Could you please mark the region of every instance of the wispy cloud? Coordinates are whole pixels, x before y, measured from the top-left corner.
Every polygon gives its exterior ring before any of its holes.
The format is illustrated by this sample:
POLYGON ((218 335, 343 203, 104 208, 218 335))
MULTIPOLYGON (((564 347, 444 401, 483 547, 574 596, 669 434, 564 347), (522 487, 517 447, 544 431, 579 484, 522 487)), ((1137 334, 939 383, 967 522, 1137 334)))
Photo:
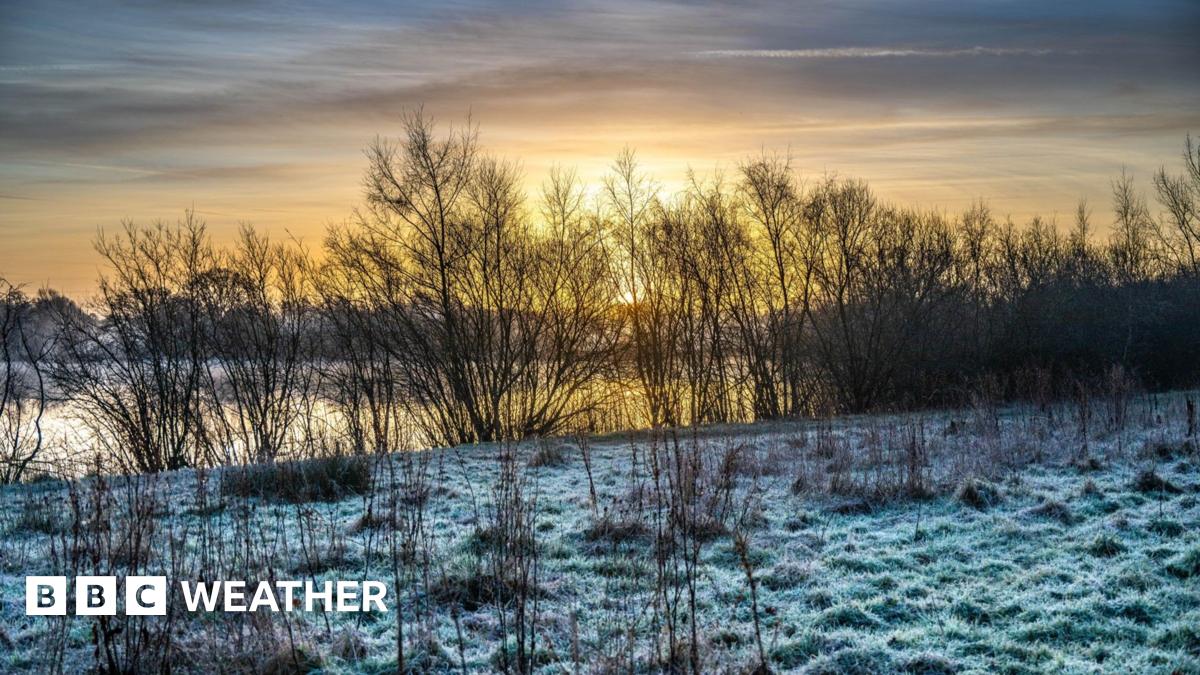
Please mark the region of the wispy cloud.
POLYGON ((0 73, 24 73, 47 72, 70 72, 92 70, 102 67, 102 64, 86 63, 72 63, 68 64, 10 64, 8 65, 0 64, 0 73))
POLYGON ((1021 213, 1071 209, 1079 196, 1105 201, 1109 173, 1124 164, 1144 175, 1176 157, 1182 135, 1200 128, 1200 78, 1194 30, 1200 11, 1195 0, 963 3, 936 0, 825 2, 757 0, 753 3, 684 3, 677 0, 573 0, 567 3, 454 0, 434 6, 409 0, 305 0, 285 14, 272 2, 179 3, 162 0, 50 0, 5 4, 0 0, 0 270, 15 279, 45 279, 46 270, 67 270, 52 280, 81 288, 91 283, 89 239, 96 224, 161 217, 193 203, 211 212, 213 230, 235 231, 238 218, 311 235, 341 217, 360 199, 361 147, 377 134, 395 133, 397 112, 419 104, 446 122, 473 110, 490 152, 523 158, 533 195, 544 171, 556 162, 577 166, 583 179, 596 181, 618 149, 630 143, 665 184, 683 176, 689 166, 729 165, 756 148, 796 148, 797 166, 808 172, 833 169, 870 178, 886 198, 952 206, 987 194, 1021 213), (49 247, 42 232, 63 234, 49 247))
POLYGON ((944 49, 855 47, 807 49, 732 49, 699 51, 693 54, 700 57, 731 58, 799 59, 844 59, 918 57, 923 58, 942 58, 988 56, 1046 56, 1054 54, 1079 53, 1074 51, 1066 52, 1051 49, 1033 48, 1007 48, 975 46, 967 48, 944 49))

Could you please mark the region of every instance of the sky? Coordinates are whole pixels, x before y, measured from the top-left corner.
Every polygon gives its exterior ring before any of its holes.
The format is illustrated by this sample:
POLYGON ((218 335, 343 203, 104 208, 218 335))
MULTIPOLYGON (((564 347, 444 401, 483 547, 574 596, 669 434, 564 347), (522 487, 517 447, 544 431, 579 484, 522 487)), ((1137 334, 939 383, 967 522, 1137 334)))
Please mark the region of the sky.
POLYGON ((244 221, 318 248, 328 225, 345 221, 362 198, 363 150, 374 138, 396 135, 402 112, 421 105, 444 126, 474 120, 486 151, 521 160, 531 198, 552 166, 574 167, 584 180, 596 182, 623 146, 631 146, 669 194, 688 171, 734 173, 739 161, 764 152, 789 153, 802 176, 812 180, 830 172, 867 179, 882 198, 955 214, 979 198, 1019 223, 1038 213, 1068 227, 1077 201, 1087 197, 1101 226, 1109 221, 1110 180, 1125 166, 1144 189, 1158 166, 1176 167, 1186 133, 1200 134, 1200 6, 1196 0, 1086 1, 873 0, 774 2, 438 2, 148 0, 0 0, 0 276, 33 287, 48 285, 78 296, 94 290, 100 263, 90 244, 98 229, 177 218, 193 207, 218 241, 229 240, 244 221))

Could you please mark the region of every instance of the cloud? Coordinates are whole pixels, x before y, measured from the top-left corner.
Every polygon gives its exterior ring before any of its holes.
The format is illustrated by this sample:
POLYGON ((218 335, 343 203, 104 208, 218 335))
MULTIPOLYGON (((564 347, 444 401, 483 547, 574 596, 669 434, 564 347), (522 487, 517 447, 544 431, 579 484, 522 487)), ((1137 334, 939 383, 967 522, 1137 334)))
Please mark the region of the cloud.
POLYGON ((804 59, 845 59, 918 57, 923 58, 942 58, 988 56, 1046 56, 1054 54, 1079 54, 1074 50, 1066 52, 1052 49, 1006 48, 974 46, 969 48, 946 49, 855 47, 809 49, 736 49, 696 51, 694 55, 702 57, 729 58, 804 59))
POLYGON ((102 67, 102 64, 88 63, 70 64, 41 64, 19 65, 6 65, 0 64, 0 73, 50 72, 67 72, 93 70, 102 67))
MULTIPOLYGON (((0 233, 70 226, 87 238, 96 224, 126 217, 151 220, 194 202, 229 220, 253 215, 263 223, 317 232, 330 218, 342 218, 360 196, 361 147, 377 134, 395 133, 397 112, 420 104, 447 123, 472 110, 490 151, 523 159, 533 182, 552 163, 575 165, 593 181, 623 144, 633 144, 663 180, 722 161, 726 166, 758 148, 791 148, 808 171, 839 170, 870 178, 894 197, 934 203, 986 194, 1018 200, 1017 210, 1071 205, 1082 190, 1043 173, 1094 187, 1103 202, 1108 172, 1126 163, 1144 173, 1176 157, 1184 132, 1200 130, 1200 76, 1193 33, 1200 8, 1193 0, 967 3, 940 0, 758 1, 697 4, 670 0, 573 0, 567 3, 452 0, 434 6, 369 0, 305 0, 299 3, 175 3, 162 0, 96 0, 83 8, 70 0, 43 0, 0 5, 0 233)), ((22 258, 0 246, 0 268, 19 277, 22 258)))

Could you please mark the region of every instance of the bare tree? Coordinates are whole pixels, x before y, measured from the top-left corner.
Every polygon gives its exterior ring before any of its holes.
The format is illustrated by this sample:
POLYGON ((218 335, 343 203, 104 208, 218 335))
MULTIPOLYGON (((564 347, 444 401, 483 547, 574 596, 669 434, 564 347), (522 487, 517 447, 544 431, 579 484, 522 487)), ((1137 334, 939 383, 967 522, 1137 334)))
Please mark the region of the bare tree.
POLYGON ((939 216, 879 207, 865 183, 830 179, 815 192, 807 207, 808 216, 823 237, 825 249, 814 274, 818 285, 818 315, 814 323, 815 346, 842 409, 863 412, 887 399, 899 371, 920 357, 934 313, 950 289, 954 244, 947 225, 939 216))
POLYGON ((34 304, 21 289, 0 278, 0 483, 15 483, 28 476, 31 469, 43 469, 46 438, 43 422, 50 400, 48 381, 48 358, 55 342, 55 332, 39 325, 34 304))
POLYGON ((1144 196, 1136 190, 1132 174, 1122 168, 1122 174, 1112 182, 1112 195, 1115 220, 1109 246, 1110 257, 1118 283, 1130 283, 1146 279, 1151 275, 1154 256, 1153 241, 1154 225, 1144 196))
MULTIPOLYGON (((327 248, 349 291, 373 313, 371 336, 393 355, 412 414, 435 443, 456 444, 548 433, 573 423, 592 407, 588 388, 611 363, 612 331, 608 318, 607 253, 597 231, 586 228, 575 212, 559 213, 558 223, 541 232, 532 229, 520 187, 521 175, 516 165, 479 154, 473 127, 438 140, 432 122, 419 112, 404 119, 406 139, 395 145, 381 141, 371 148, 367 182, 369 210, 354 227, 333 231, 327 248)), ((572 197, 560 194, 550 210, 562 210, 572 197)))
POLYGON ((1156 231, 1171 266, 1177 271, 1194 276, 1200 273, 1200 144, 1195 144, 1189 134, 1186 140, 1183 155, 1185 172, 1179 175, 1169 175, 1164 167, 1160 168, 1153 179, 1157 200, 1166 211, 1164 222, 1158 224, 1156 231))
POLYGON ((802 342, 806 323, 811 318, 814 267, 821 253, 820 240, 804 217, 804 196, 790 163, 790 158, 766 155, 740 166, 742 205, 756 231, 754 243, 765 259, 761 264, 764 288, 761 311, 767 321, 771 360, 756 367, 763 381, 757 407, 760 417, 795 416, 808 412, 812 391, 802 342))
POLYGON ((212 267, 212 250, 203 224, 189 211, 181 222, 143 227, 127 222, 118 236, 101 232, 95 246, 110 268, 101 280, 96 309, 102 319, 95 323, 76 315, 64 315, 62 348, 52 371, 53 381, 72 402, 119 470, 153 472, 211 463, 218 459, 207 452, 201 442, 200 387, 204 375, 203 316, 198 279, 212 267))
POLYGON ((682 423, 719 423, 742 417, 738 399, 744 377, 738 372, 746 361, 733 358, 739 354, 732 339, 735 311, 753 303, 752 293, 742 292, 754 285, 747 272, 747 239, 736 218, 736 208, 718 177, 709 184, 703 184, 692 174, 687 190, 671 206, 661 205, 656 210, 654 236, 646 238, 645 249, 648 254, 664 261, 667 275, 659 284, 659 293, 668 300, 672 312, 679 371, 676 376, 679 393, 686 401, 682 423), (739 287, 738 276, 747 282, 739 287))
POLYGON ((639 169, 634 151, 625 147, 602 182, 602 211, 610 238, 616 242, 619 293, 623 302, 628 335, 626 340, 631 356, 631 377, 641 387, 647 421, 653 426, 677 424, 681 416, 678 388, 678 351, 675 341, 677 333, 675 322, 678 316, 669 286, 671 282, 670 260, 659 254, 665 234, 661 228, 663 218, 655 216, 655 210, 662 206, 658 198, 658 186, 639 169))
POLYGON ((209 396, 211 425, 229 461, 271 461, 298 442, 300 416, 308 411, 306 403, 316 394, 315 341, 317 333, 312 309, 307 257, 297 248, 274 243, 248 226, 243 226, 236 248, 197 280, 198 296, 205 312, 204 331, 207 352, 215 358, 206 361, 205 377, 209 396))

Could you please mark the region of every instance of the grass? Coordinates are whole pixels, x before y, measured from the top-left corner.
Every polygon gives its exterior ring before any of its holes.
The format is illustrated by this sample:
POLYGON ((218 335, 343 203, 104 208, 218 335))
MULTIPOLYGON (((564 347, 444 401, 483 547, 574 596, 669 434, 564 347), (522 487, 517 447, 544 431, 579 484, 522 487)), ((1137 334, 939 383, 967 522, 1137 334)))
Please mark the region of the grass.
MULTIPOLYGON (((929 499, 860 500, 809 489, 793 492, 798 467, 821 443, 795 441, 807 427, 782 425, 737 437, 748 453, 779 468, 770 472, 744 472, 739 478, 738 500, 753 492, 760 505, 745 530, 756 571, 762 638, 772 671, 817 673, 1118 672, 1200 672, 1200 503, 1196 462, 1148 460, 1135 449, 1122 456, 1112 448, 1185 447, 1156 424, 1093 440, 1091 451, 1105 460, 1084 472, 1071 458, 1075 430, 1022 416, 1005 428, 1012 446, 1040 445, 1047 459, 989 471, 954 445, 980 443, 959 432, 938 437, 929 499)), ((593 505, 583 464, 566 452, 532 450, 528 464, 538 474, 540 571, 536 595, 541 619, 534 660, 540 673, 573 671, 573 653, 585 664, 608 664, 630 622, 638 621, 653 594, 655 527, 631 516, 639 496, 629 481, 629 442, 594 440, 591 461, 600 505, 593 505)), ((164 477, 162 519, 194 549, 205 526, 232 551, 246 545, 233 516, 251 507, 256 551, 279 573, 313 575, 319 579, 392 579, 384 559, 363 555, 367 543, 389 537, 391 516, 377 504, 368 518, 362 496, 372 488, 370 463, 343 458, 313 463, 284 463, 223 471, 216 491, 226 508, 197 503, 196 473, 184 471, 164 477), (300 536, 302 519, 321 523, 316 542, 300 536)), ((426 508, 434 564, 410 568, 431 577, 430 594, 405 600, 405 612, 421 611, 420 627, 408 624, 406 667, 421 672, 490 672, 509 645, 499 644, 493 603, 505 600, 506 588, 487 581, 473 562, 489 542, 473 502, 487 499, 497 466, 487 450, 462 449, 445 454, 447 469, 437 472, 426 508)), ((0 546, 0 621, 6 628, 0 671, 42 672, 54 624, 22 616, 23 576, 52 571, 51 541, 68 525, 45 512, 47 486, 0 490, 4 538, 0 546)), ((731 535, 715 529, 705 537, 699 558, 697 612, 706 672, 750 672, 757 664, 753 619, 744 573, 731 549, 731 535)), ((291 614, 286 628, 303 647, 300 661, 269 648, 253 664, 259 671, 349 673, 395 671, 395 610, 380 616, 291 614)), ((80 617, 67 632, 66 669, 87 670, 93 661, 88 625, 80 617)), ((221 655, 212 630, 227 616, 177 616, 179 633, 221 655)), ((831 432, 841 446, 858 447, 873 425, 895 423, 898 418, 858 418, 834 423, 831 432)), ((200 659, 191 667, 200 672, 223 666, 200 659)), ((161 549, 151 559, 168 566, 173 554, 161 549)), ((65 486, 49 498, 65 504, 65 486)), ((930 415, 930 429, 946 417, 930 415)))
POLYGON ((223 471, 221 478, 221 492, 227 496, 293 503, 322 502, 334 502, 352 496, 365 494, 370 488, 371 478, 370 459, 362 457, 335 456, 308 461, 290 461, 246 466, 223 471))

